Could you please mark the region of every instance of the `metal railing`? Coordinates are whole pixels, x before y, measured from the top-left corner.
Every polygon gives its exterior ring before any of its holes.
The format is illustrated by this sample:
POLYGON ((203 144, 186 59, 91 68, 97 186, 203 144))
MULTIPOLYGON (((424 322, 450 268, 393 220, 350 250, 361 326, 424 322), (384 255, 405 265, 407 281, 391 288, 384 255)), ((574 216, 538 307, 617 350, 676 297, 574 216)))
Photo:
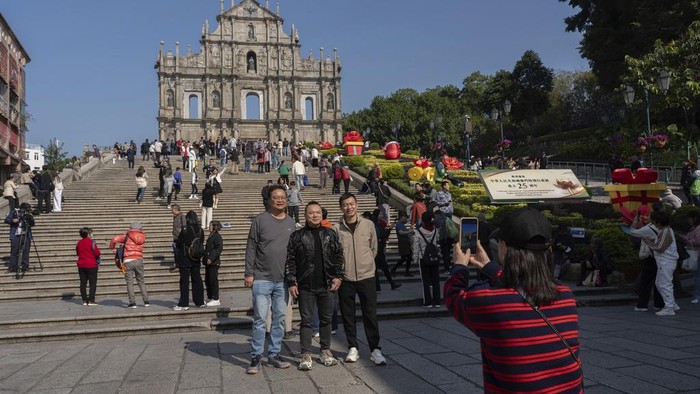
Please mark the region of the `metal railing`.
MULTIPOLYGON (((609 166, 604 163, 576 162, 559 161, 549 161, 547 168, 556 169, 562 168, 571 169, 580 180, 586 184, 589 180, 604 181, 606 184, 611 182, 609 166)), ((679 184, 680 182, 682 167, 652 166, 659 174, 658 178, 659 182, 663 182, 669 184, 679 184)))

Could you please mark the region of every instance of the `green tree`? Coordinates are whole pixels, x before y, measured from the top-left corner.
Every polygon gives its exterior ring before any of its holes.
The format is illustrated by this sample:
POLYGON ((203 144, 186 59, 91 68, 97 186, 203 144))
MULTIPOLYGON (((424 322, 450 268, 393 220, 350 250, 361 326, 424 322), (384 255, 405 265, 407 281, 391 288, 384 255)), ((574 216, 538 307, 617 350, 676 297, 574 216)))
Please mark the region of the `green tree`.
POLYGON ((593 72, 605 90, 611 91, 618 87, 627 70, 625 56, 641 57, 652 50, 655 41, 659 39, 666 42, 680 37, 692 22, 700 19, 700 2, 693 0, 558 0, 570 5, 579 11, 574 15, 565 19, 567 31, 582 33, 580 52, 583 57, 589 60, 593 72))
POLYGON ((545 112, 550 107, 549 98, 549 92, 551 92, 553 85, 553 71, 544 66, 538 54, 532 50, 528 50, 523 55, 520 60, 517 61, 511 74, 513 83, 512 88, 512 98, 513 104, 511 116, 513 121, 517 123, 521 123, 527 126, 531 129, 536 122, 538 116, 545 112))
POLYGON ((662 106, 680 109, 684 115, 682 120, 686 125, 686 139, 690 141, 697 136, 700 107, 700 21, 693 22, 683 36, 679 39, 666 42, 659 40, 655 43, 654 50, 640 58, 626 57, 629 70, 625 77, 624 83, 648 89, 651 93, 658 97, 661 93, 656 80, 662 70, 668 72, 672 81, 666 94, 662 96, 662 106))
POLYGON ((64 143, 59 141, 56 139, 51 139, 48 146, 44 147, 44 154, 45 164, 48 168, 49 171, 54 171, 61 172, 65 166, 68 162, 67 153, 63 149, 64 143))

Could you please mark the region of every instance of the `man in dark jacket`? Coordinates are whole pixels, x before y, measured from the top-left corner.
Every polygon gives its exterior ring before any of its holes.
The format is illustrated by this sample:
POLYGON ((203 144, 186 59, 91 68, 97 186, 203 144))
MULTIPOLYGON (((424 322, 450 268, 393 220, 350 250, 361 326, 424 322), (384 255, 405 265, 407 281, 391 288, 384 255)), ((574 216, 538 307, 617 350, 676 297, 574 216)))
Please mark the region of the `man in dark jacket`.
POLYGON ((44 213, 49 213, 52 209, 50 198, 54 187, 51 176, 48 170, 48 166, 44 165, 42 168, 42 172, 39 177, 38 186, 38 205, 37 210, 44 213))
POLYGON ((376 202, 377 208, 379 208, 381 212, 383 219, 388 226, 390 223, 390 208, 389 203, 391 195, 391 191, 388 186, 386 186, 383 179, 378 179, 375 191, 376 202))
POLYGON ((33 238, 32 235, 31 227, 35 225, 35 221, 31 213, 31 206, 27 203, 22 203, 20 207, 9 212, 4 222, 10 226, 9 236, 10 242, 10 247, 9 272, 24 272, 28 268, 30 247, 33 238), (20 251, 22 252, 20 257, 20 251))
POLYGON ((321 225, 322 219, 322 208, 319 203, 312 201, 307 204, 305 211, 306 226, 294 232, 290 237, 287 252, 285 275, 291 295, 299 300, 299 307, 301 318, 301 331, 300 335, 302 358, 298 369, 308 371, 312 368, 311 350, 313 317, 316 306, 318 306, 320 325, 320 345, 321 349, 319 361, 326 366, 336 365, 337 361, 330 350, 331 330, 331 318, 333 311, 334 292, 340 288, 344 271, 343 249, 336 232, 321 225))
POLYGON ((223 250, 223 240, 219 232, 222 227, 220 221, 212 220, 209 226, 210 234, 206 242, 204 262, 205 268, 205 281, 207 296, 206 306, 220 306, 219 293, 218 273, 220 265, 220 257, 223 250))

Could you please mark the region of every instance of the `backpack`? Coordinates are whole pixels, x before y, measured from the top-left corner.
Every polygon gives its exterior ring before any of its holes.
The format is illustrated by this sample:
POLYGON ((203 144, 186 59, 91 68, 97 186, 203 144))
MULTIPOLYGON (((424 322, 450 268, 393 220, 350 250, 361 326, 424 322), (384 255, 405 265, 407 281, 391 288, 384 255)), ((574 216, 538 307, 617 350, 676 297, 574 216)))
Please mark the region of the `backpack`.
POLYGON ((695 179, 697 180, 693 181, 690 187, 690 191, 691 195, 695 196, 700 195, 700 179, 695 179))
POLYGON ((187 229, 194 234, 194 237, 188 246, 187 244, 185 252, 188 258, 193 261, 200 261, 204 257, 205 253, 204 245, 203 240, 203 230, 192 227, 187 229))
POLYGON ((439 254, 437 247, 433 242, 435 239, 437 232, 437 230, 433 235, 430 241, 427 240, 423 232, 419 231, 418 232, 425 241, 426 245, 423 255, 420 261, 420 264, 427 267, 439 266, 440 261, 439 254))

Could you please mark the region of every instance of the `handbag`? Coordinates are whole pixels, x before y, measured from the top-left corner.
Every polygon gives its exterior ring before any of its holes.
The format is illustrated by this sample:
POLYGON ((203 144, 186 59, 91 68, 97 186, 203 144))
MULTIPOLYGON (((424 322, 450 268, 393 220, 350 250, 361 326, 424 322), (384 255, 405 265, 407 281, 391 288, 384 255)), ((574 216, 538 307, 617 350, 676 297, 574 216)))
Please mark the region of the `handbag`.
POLYGON ((595 287, 597 283, 599 278, 600 272, 599 270, 595 270, 590 273, 582 283, 584 286, 589 287, 595 287))
POLYGON ((126 273, 126 267, 124 263, 124 253, 125 245, 128 239, 128 231, 125 235, 125 237, 124 242, 120 246, 116 248, 115 255, 115 265, 118 270, 124 274, 126 273))
POLYGON ((101 263, 101 257, 96 255, 95 254, 96 245, 96 241, 94 240, 92 240, 92 251, 95 256, 96 264, 99 266, 101 263))
POLYGON ((308 176, 307 175, 303 175, 303 186, 308 186, 309 182, 308 180, 308 176))
POLYGON ((687 271, 697 271, 698 269, 698 260, 699 252, 696 250, 688 249, 687 252, 689 256, 689 257, 683 260, 682 263, 682 268, 687 271))

